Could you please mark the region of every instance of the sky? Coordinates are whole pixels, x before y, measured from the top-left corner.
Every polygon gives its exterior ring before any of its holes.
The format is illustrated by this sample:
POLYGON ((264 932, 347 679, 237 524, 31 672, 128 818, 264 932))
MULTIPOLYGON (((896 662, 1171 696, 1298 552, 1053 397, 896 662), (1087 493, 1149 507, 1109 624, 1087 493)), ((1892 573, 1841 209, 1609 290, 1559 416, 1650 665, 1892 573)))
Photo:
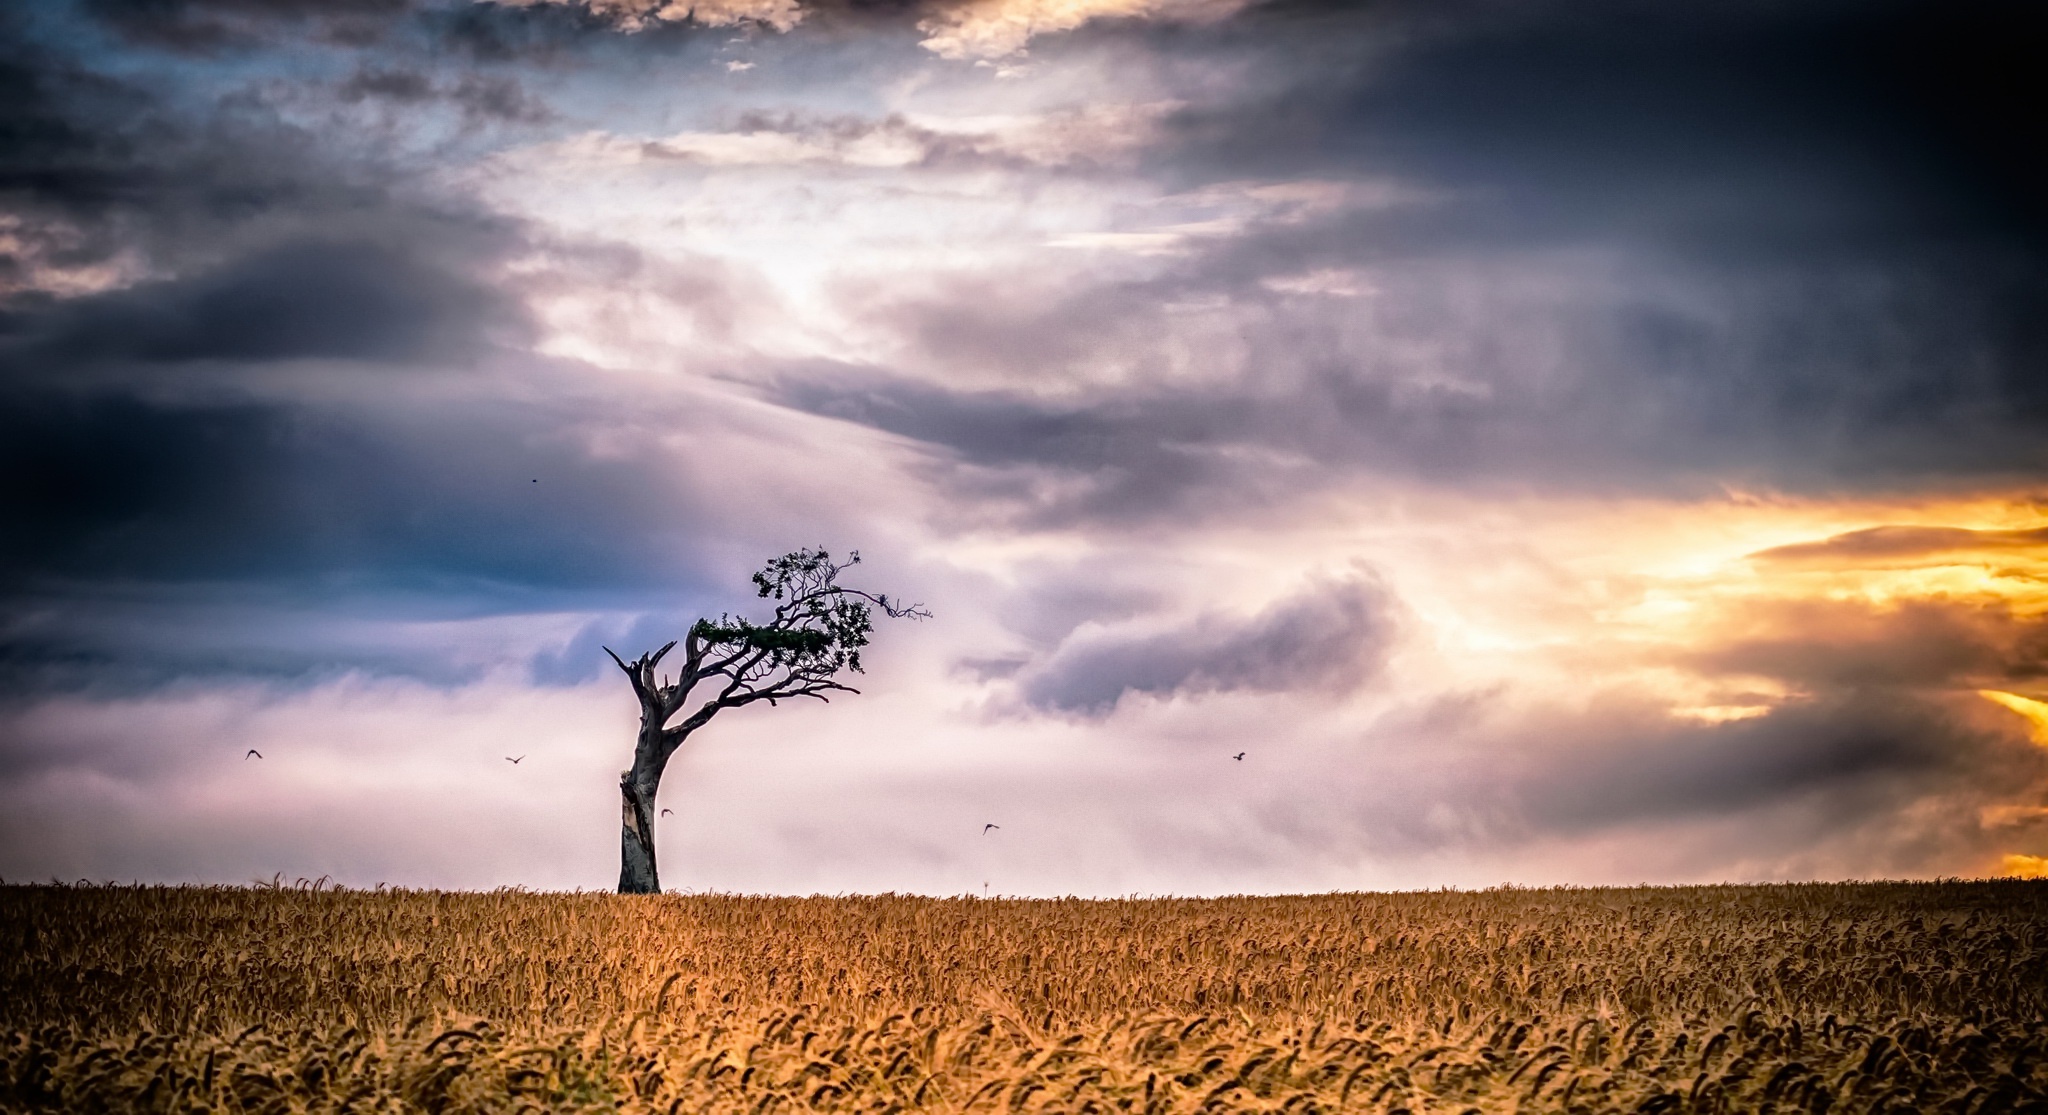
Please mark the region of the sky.
POLYGON ((657 834, 664 887, 697 892, 1129 895, 2048 874, 2048 167, 2037 134, 2048 16, 2028 2, 1522 0, 57 0, 0 7, 0 879, 607 889, 617 877, 617 773, 629 762, 637 704, 603 647, 630 657, 679 636, 696 617, 754 611, 749 573, 806 545, 863 557, 844 582, 925 605, 933 618, 880 621, 856 697, 724 713, 670 762, 657 834))

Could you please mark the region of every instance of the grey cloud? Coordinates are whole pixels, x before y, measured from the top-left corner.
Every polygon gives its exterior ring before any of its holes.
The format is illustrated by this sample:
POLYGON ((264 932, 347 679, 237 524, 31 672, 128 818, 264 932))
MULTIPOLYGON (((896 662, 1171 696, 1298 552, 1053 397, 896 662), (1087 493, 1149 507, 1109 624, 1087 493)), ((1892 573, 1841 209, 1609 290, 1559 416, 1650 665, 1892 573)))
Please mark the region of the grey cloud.
POLYGON ((1770 677, 1799 686, 1838 690, 1863 687, 1992 688, 2048 677, 2048 621, 2016 613, 2009 603, 1985 604, 1936 598, 1878 606, 1854 600, 1803 600, 1754 605, 1736 612, 1726 630, 1709 648, 1680 655, 1676 660, 1690 669, 1711 673, 1770 677))
POLYGON ((1189 63, 1235 64, 1239 82, 1175 87, 1188 102, 1146 164, 1154 181, 1181 187, 1300 178, 1398 187, 1410 200, 1388 205, 1375 188, 1327 213, 1293 213, 1187 244, 1148 280, 1104 280, 1043 295, 1003 274, 954 276, 939 298, 865 299, 862 316, 893 328, 911 355, 896 373, 790 374, 773 389, 782 402, 922 440, 939 450, 931 472, 963 505, 1022 528, 1211 518, 1366 473, 1482 490, 1697 495, 1737 486, 1827 494, 2029 482, 2048 466, 2048 339, 2033 308, 2048 298, 2048 246, 2030 207, 2039 160, 1999 138, 2003 106, 2039 74, 2025 56, 2040 21, 2015 5, 1834 4, 1701 10, 1615 5, 1266 6, 1209 29, 1095 28, 1039 50, 1131 49, 1189 63), (1352 276, 1359 290, 1341 298, 1300 292, 1287 281, 1326 270, 1352 276), (1187 305, 1219 306, 1215 334, 1188 334, 1187 305))
POLYGON ((542 101, 528 93, 518 81, 504 75, 466 74, 452 82, 439 82, 432 75, 419 69, 362 67, 337 87, 336 94, 346 104, 373 100, 384 101, 397 106, 419 106, 445 100, 454 106, 468 123, 545 124, 558 115, 542 101))
POLYGON ((2025 5, 1816 4, 1700 10, 1627 5, 1270 5, 1208 30, 1101 28, 1047 52, 1111 42, 1190 62, 1242 64, 1240 85, 1194 84, 1148 167, 1155 180, 1191 188, 1245 177, 1395 184, 1413 201, 1352 203, 1193 243, 1157 276, 1036 297, 1003 275, 959 278, 944 298, 865 307, 900 331, 931 380, 846 377, 782 387, 789 403, 931 441, 968 466, 947 477, 963 496, 997 496, 1027 525, 1228 512, 1277 492, 1358 471, 1493 488, 1697 494, 1732 484, 1822 493, 2029 481, 2048 465, 2048 337, 2035 310, 2048 296, 2048 243, 2034 198, 2045 180, 2038 152, 2010 142, 2011 106, 2031 102, 2043 20, 2025 5), (1366 293, 1341 298, 1287 293, 1284 280, 1330 269, 1355 275, 1366 293), (1234 326, 1219 338, 1181 336, 1174 306, 1221 305, 1234 326), (952 367, 980 372, 973 388, 934 385, 952 367), (1167 374, 1165 352, 1185 352, 1194 376, 1167 374), (1117 386, 1086 386, 1106 366, 1117 386))
POLYGON ((1976 806, 2027 793, 2048 777, 2048 764, 2020 740, 1974 728, 1935 701, 1907 695, 1865 691, 1788 704, 1763 717, 1715 725, 1659 726, 1645 719, 1633 730, 1592 722, 1552 727, 1585 734, 1522 751, 1533 758, 1513 796, 1528 823, 1541 832, 1567 832, 1706 816, 1735 817, 1788 802, 1805 802, 1836 827, 1851 827, 1898 811, 1914 801, 1961 794, 1958 812, 1973 820, 1976 806))
POLYGON ((953 391, 926 383, 880 378, 856 368, 827 376, 812 370, 785 376, 771 388, 773 397, 790 406, 882 429, 943 448, 947 459, 932 474, 977 514, 1003 516, 1015 526, 1136 525, 1177 514, 1217 514, 1241 507, 1261 494, 1259 464, 1230 457, 1229 449, 1258 443, 1258 431, 1246 428, 1243 398, 1220 399, 1194 390, 1178 392, 1136 390, 1084 392, 1079 400, 1043 401, 1025 394, 1001 391, 953 391))
POLYGON ((1171 603, 1166 593, 1149 576, 1142 562, 1115 551, 1062 561, 1021 561, 1014 569, 1008 592, 991 587, 983 596, 1000 622, 1034 648, 1049 653, 1084 623, 1115 624, 1162 612, 1171 603))
MULTIPOLYGON (((523 228, 419 177, 425 168, 367 137, 321 130, 350 99, 453 104, 462 114, 531 126, 544 115, 511 76, 436 67, 394 47, 355 65, 353 83, 306 82, 280 94, 209 55, 260 47, 263 34, 294 41, 349 11, 196 4, 96 9, 135 39, 199 52, 169 68, 115 67, 57 7, 1 45, 0 104, 0 199, 13 243, 28 245, 0 276, 18 288, 0 317, 0 691, 11 702, 72 690, 113 696, 182 685, 309 684, 355 671, 458 686, 491 671, 528 670, 544 684, 573 684, 603 660, 590 643, 693 609, 714 549, 748 530, 712 530, 694 447, 733 424, 715 399, 682 399, 529 353, 535 327, 503 265, 534 247, 523 228), (59 297, 36 284, 112 262, 141 270, 111 290, 59 297), (565 644, 560 625, 599 616, 565 644)), ((321 60, 346 76, 345 49, 321 60)))
POLYGON ((508 401, 442 388, 377 404, 306 404, 267 399, 163 401, 49 394, 0 400, 0 689, 16 692, 90 687, 147 688, 201 675, 308 679, 351 668, 452 681, 490 663, 444 660, 402 626, 517 614, 658 609, 704 591, 708 511, 694 489, 702 478, 659 444, 704 414, 596 399, 508 401), (603 453, 573 431, 605 429, 603 453))
POLYGON ((382 68, 372 69, 360 69, 341 85, 337 91, 342 100, 353 102, 369 98, 382 98, 405 103, 415 103, 427 100, 434 94, 434 84, 430 76, 417 70, 382 68))
MULTIPOLYGON (((524 244, 520 231, 461 198, 420 188, 394 163, 186 69, 114 68, 52 7, 0 49, 0 134, 0 202, 13 219, 12 297, 0 325, 0 687, 12 693, 94 686, 128 692, 194 677, 307 678, 354 667, 452 682, 481 667, 392 641, 402 624, 563 609, 607 610, 636 590, 655 600, 690 591, 692 547, 677 536, 699 512, 681 480, 651 479, 639 469, 662 452, 634 433, 650 409, 626 410, 592 390, 548 391, 560 370, 521 352, 534 338, 523 304, 495 274, 524 244), (145 276, 108 291, 57 297, 35 284, 114 261, 145 276), (594 453, 578 432, 604 426, 620 439, 611 456, 594 453), (181 79, 220 97, 193 99, 181 79)), ((243 49, 254 41, 212 42, 205 26, 290 37, 341 20, 390 18, 401 6, 228 4, 103 5, 88 12, 142 38, 185 33, 193 49, 243 49)), ((429 90, 485 112, 518 112, 503 81, 435 76, 429 90)), ((364 95, 406 96, 397 64, 364 83, 364 95)))
POLYGON ((48 298, 35 289, 49 273, 78 272, 110 264, 147 277, 185 276, 230 257, 297 240, 397 242, 423 252, 430 243, 447 249, 505 236, 503 223, 457 207, 440 208, 396 186, 404 177, 384 159, 282 118, 257 100, 228 98, 212 112, 191 113, 175 82, 160 75, 109 76, 98 59, 78 56, 24 32, 20 42, 0 37, 0 134, 0 202, 13 218, 12 250, 0 255, 0 266, 22 290, 12 300, 32 308, 48 298))
POLYGON ((140 188, 167 189, 169 184, 137 155, 137 139, 99 121, 147 112, 146 99, 136 90, 89 72, 66 58, 34 55, 15 39, 19 16, 0 16, 0 90, 0 199, 18 216, 30 217, 14 235, 21 246, 0 256, 11 286, 25 281, 33 253, 56 257, 61 262, 96 262, 112 252, 104 243, 81 244, 76 229, 43 229, 36 217, 73 226, 125 205, 140 188))
POLYGON ((459 79, 446 94, 471 121, 495 121, 528 125, 543 124, 556 119, 557 115, 545 102, 527 92, 517 81, 504 77, 471 74, 459 79))
MULTIPOLYGON (((915 123, 899 112, 876 116, 754 109, 740 112, 727 128, 711 133, 695 133, 644 142, 639 150, 648 158, 707 163, 744 160, 705 142, 713 137, 787 137, 797 142, 793 150, 770 157, 775 161, 869 165, 880 155, 892 171, 911 165, 921 169, 1039 171, 1058 174, 1085 174, 1102 169, 1136 143, 1137 122, 1118 119, 1091 121, 1085 109, 1046 114, 1031 124, 941 130, 915 123)), ((954 328, 962 336, 1000 320, 999 311, 954 328)))
MULTIPOLYGON (((970 295, 879 312, 918 342, 919 368, 971 367, 984 373, 972 387, 877 373, 788 374, 775 389, 787 404, 925 440, 975 469, 946 477, 965 493, 991 484, 1022 523, 1108 522, 1215 513, 1364 473, 1499 490, 1701 494, 1730 484, 1815 492, 1911 490, 1959 481, 2025 483, 2048 465, 2048 405, 2026 349, 2004 346, 1996 316, 1956 281, 1839 272, 1759 274, 1669 259, 1494 257, 1384 264, 1345 254, 1335 233, 1306 257, 1260 255, 1256 239, 1225 244, 1152 281, 1103 285, 1037 306, 970 295), (1354 267, 1371 293, 1345 297, 1287 294, 1261 281, 1324 267, 1354 267), (1171 306, 1207 299, 1223 304, 1234 326, 1221 337, 1188 336, 1171 306), (1171 375, 1151 365, 1167 351, 1186 352, 1193 375, 1171 375), (1083 369, 1108 365, 1122 373, 1116 383, 1094 386, 1083 369)), ((1977 280, 2017 310, 2020 294, 1977 280)), ((1306 245, 1329 228, 1284 231, 1306 245)))
POLYGON ((390 578, 395 584, 553 587, 604 586, 654 575, 648 560, 690 510, 682 488, 649 478, 632 458, 599 457, 559 433, 561 423, 616 418, 601 407, 493 402, 474 398, 397 404, 398 413, 376 407, 320 408, 261 401, 174 404, 57 398, 7 401, 6 430, 7 571, 18 577, 188 581, 365 576, 390 578))
POLYGON ((2030 60, 2048 28, 2037 9, 2009 0, 1950 5, 1910 0, 1671 8, 1625 2, 1586 4, 1268 5, 1203 41, 1175 36, 1194 50, 1246 51, 1264 60, 1249 97, 1218 107, 1192 105, 1179 121, 1186 145, 1172 156, 1174 169, 1235 175, 1252 165, 1283 176, 1372 169, 1460 192, 1437 236, 1477 219, 1479 236, 1679 238, 1695 248, 1800 255, 1831 246, 1861 250, 1901 239, 2021 235, 2037 251, 2044 226, 2033 204, 2048 163, 2011 140, 2014 113, 2043 79, 2030 60))
POLYGON ((12 709, 61 694, 107 701, 169 691, 196 692, 225 685, 297 690, 352 677, 401 677, 436 687, 454 688, 494 674, 515 675, 530 662, 556 653, 558 639, 545 627, 477 613, 491 602, 450 598, 428 601, 340 586, 311 590, 260 584, 101 584, 56 586, 10 598, 0 609, 0 705, 12 709))
POLYGON ((1502 856, 1543 878, 1560 879, 1599 861, 1594 877, 1767 879, 1926 875, 1993 861, 2014 836, 1985 827, 1986 811, 2037 804, 2048 794, 2048 754, 1996 719, 1973 714, 1974 696, 1878 689, 1833 691, 1785 703, 1760 717, 1717 724, 1676 718, 1659 705, 1616 692, 1596 694, 1581 707, 1528 705, 1500 691, 1433 699, 1388 715, 1351 746, 1317 753, 1328 783, 1289 787, 1258 811, 1263 830, 1313 856, 1335 850, 1395 863, 1459 864, 1502 856))
POLYGON ((384 38, 397 20, 417 7, 416 0, 83 0, 83 10, 134 43, 192 53, 205 53, 254 48, 286 35, 305 34, 324 41, 351 46, 367 46, 384 38))
MULTIPOLYGON (((521 64, 556 65, 573 58, 577 48, 599 38, 608 39, 617 33, 610 23, 580 6, 549 4, 514 6, 479 3, 460 3, 428 14, 424 21, 432 30, 437 44, 467 59, 490 65, 521 64)), ((650 34, 663 37, 676 33, 671 25, 664 25, 650 34)))
POLYGON ((430 258, 378 242, 304 242, 280 244, 192 276, 126 287, 109 293, 70 300, 48 313, 38 329, 24 320, 16 331, 34 338, 16 346, 0 347, 0 360, 30 374, 43 366, 114 362, 266 361, 317 358, 402 362, 469 354, 490 344, 523 341, 530 331, 521 308, 501 292, 430 258))
MULTIPOLYGON (((493 66, 528 65, 564 70, 588 64, 616 63, 621 59, 675 59, 679 53, 710 42, 720 43, 751 32, 752 26, 709 25, 693 20, 647 19, 630 31, 619 19, 580 3, 501 4, 482 0, 463 0, 424 8, 417 22, 437 48, 476 63, 493 66)), ((857 1, 850 4, 824 5, 804 2, 802 31, 822 31, 828 35, 868 29, 878 24, 900 24, 907 29, 911 21, 889 10, 891 5, 857 1)))
POLYGON ((1127 692, 1158 696, 1228 692, 1348 692, 1376 673, 1390 646, 1394 629, 1390 599, 1374 580, 1361 576, 1319 584, 1247 618, 1211 613, 1166 630, 1143 626, 1082 628, 1067 639, 1050 657, 1018 677, 1019 691, 1028 704, 1043 709, 1099 715, 1109 712, 1127 692))

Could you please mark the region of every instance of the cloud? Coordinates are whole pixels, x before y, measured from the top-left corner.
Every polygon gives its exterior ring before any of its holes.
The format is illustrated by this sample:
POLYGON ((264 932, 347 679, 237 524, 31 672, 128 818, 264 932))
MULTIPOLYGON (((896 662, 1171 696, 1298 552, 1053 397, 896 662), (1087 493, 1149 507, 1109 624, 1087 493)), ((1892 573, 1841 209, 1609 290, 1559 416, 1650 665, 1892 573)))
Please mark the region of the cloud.
POLYGON ((1269 288, 1267 278, 1312 273, 1344 239, 1322 221, 1284 232, 1303 252, 1247 259, 1264 230, 1203 247, 1146 279, 1105 278, 1043 294, 1004 275, 965 275, 942 289, 874 306, 920 358, 914 375, 785 382, 780 395, 791 404, 923 439, 972 461, 1018 467, 1032 478, 1072 476, 1038 522, 1235 507, 1285 486, 1303 492, 1358 476, 1404 477, 1444 486, 1571 492, 1706 494, 1729 485, 1797 492, 1914 491, 1945 484, 2022 484, 2048 460, 2038 416, 2019 374, 2027 353, 1986 351, 1982 323, 1960 288, 1899 292, 1842 275, 1792 281, 1667 261, 1507 255, 1349 267, 1371 294, 1345 299, 1269 288))
POLYGON ((625 31, 636 32, 657 24, 690 22, 709 27, 726 27, 738 24, 759 24, 785 33, 803 21, 805 13, 795 0, 703 0, 697 3, 683 3, 678 0, 479 0, 484 3, 516 8, 550 4, 561 4, 581 8, 625 31))
POLYGON ((1961 6, 1906 2, 1668 9, 1623 3, 1515 5, 1398 4, 1372 9, 1272 6, 1249 13, 1264 80, 1213 110, 1192 106, 1180 121, 1189 156, 1234 176, 1250 165, 1280 176, 1361 166, 1463 190, 1457 218, 1475 237, 1532 240, 1604 234, 1703 251, 1714 237, 1736 234, 1723 253, 1791 255, 1850 250, 1882 240, 1923 246, 2020 233, 2037 252, 2042 222, 2021 200, 2043 169, 2007 140, 2010 106, 2042 80, 2023 60, 2043 31, 2038 13, 2007 2, 1961 6))
POLYGON ((793 127, 747 127, 731 132, 680 133, 639 145, 638 154, 651 158, 685 160, 711 166, 830 164, 873 167, 903 167, 923 160, 929 135, 911 127, 899 118, 874 125, 859 124, 846 128, 820 127, 806 134, 793 127))
POLYGON ((1872 691, 1789 702, 1763 717, 1714 725, 1687 724, 1614 710, 1542 724, 1544 737, 1512 733, 1496 743, 1511 770, 1494 789, 1506 792, 1500 838, 1604 840, 1607 833, 1646 849, 1668 838, 1680 842, 1663 856, 1671 863, 1720 861, 1706 877, 1832 877, 1845 869, 1878 877, 1939 873, 1944 862, 1970 873, 1990 873, 2015 840, 2029 840, 2029 833, 1979 822, 1992 811, 2028 807, 2048 796, 2048 762, 2006 725, 1976 715, 1960 703, 1972 699, 1872 691), (1731 873, 1731 861, 1749 865, 1731 873))
POLYGON ((1962 528, 1897 525, 1874 527, 1841 534, 1821 541, 1781 546, 1757 552, 1751 557, 1764 562, 1825 564, 1830 566, 1973 555, 1996 555, 2003 551, 2048 547, 2048 528, 2025 530, 1975 530, 1962 528))
POLYGON ((884 170, 924 169, 963 173, 1041 168, 1098 170, 1128 162, 1174 105, 1166 104, 1097 104, 1033 113, 964 116, 891 114, 881 117, 755 112, 742 113, 727 129, 676 132, 646 140, 605 133, 587 133, 538 148, 503 155, 501 162, 518 165, 543 160, 568 160, 596 166, 670 160, 712 168, 838 166, 884 170))
MULTIPOLYGON (((2001 691, 1985 689, 1978 691, 1978 695, 2019 715, 2025 723, 2030 737, 2037 745, 2048 747, 2048 704, 2035 699, 2001 691)), ((2019 815, 2028 817, 2048 816, 2048 806, 2034 808, 2019 815)))
POLYGON ((529 329, 522 309, 500 291, 425 254, 373 242, 315 241, 281 243, 192 276, 130 285, 119 290, 66 301, 38 322, 22 321, 20 332, 42 335, 26 343, 0 347, 0 358, 27 372, 43 366, 120 362, 270 361, 318 358, 406 363, 469 354, 495 340, 517 343, 529 329))
POLYGON ((1680 660, 1694 670, 1769 677, 1802 687, 1902 687, 1990 688, 2048 677, 2048 621, 2007 601, 1967 601, 1933 597, 1878 604, 1856 599, 1779 599, 1730 609, 1703 648, 1681 652, 1680 660))
MULTIPOLYGON (((347 95, 289 97, 260 80, 220 93, 233 111, 198 108, 184 101, 179 79, 145 66, 115 76, 101 59, 76 53, 64 33, 83 34, 60 24, 32 27, 0 44, 0 83, 11 90, 0 102, 0 129, 15 137, 0 168, 0 293, 40 316, 51 295, 72 296, 205 272, 233 258, 297 243, 322 242, 346 251, 351 242, 418 259, 440 250, 471 264, 510 241, 504 221, 426 193, 391 148, 351 142, 364 136, 346 120, 347 95)), ((485 102, 503 93, 502 83, 482 78, 451 86, 450 97, 475 93, 465 111, 488 111, 485 102)), ((378 67, 387 94, 395 94, 404 67, 378 67)))
POLYGON ((0 562, 8 597, 0 605, 0 669, 8 687, 147 686, 218 673, 294 677, 350 665, 458 677, 476 664, 452 666, 407 626, 495 614, 617 608, 632 597, 642 609, 702 587, 693 567, 705 554, 688 540, 705 513, 684 471, 661 448, 662 431, 640 428, 606 408, 496 404, 458 393, 453 398, 378 406, 319 406, 267 401, 152 404, 126 398, 7 400, 0 501, 10 524, 0 562), (605 430, 605 451, 562 427, 578 421, 605 430))
POLYGON ((1016 681, 1025 703, 1044 710, 1105 715, 1128 693, 1162 698, 1233 692, 1345 693, 1371 678, 1388 653, 1393 637, 1392 603, 1375 581, 1363 575, 1316 584, 1249 617, 1207 612, 1187 622, 1164 627, 1147 622, 1079 628, 1046 659, 1028 668, 1016 681))
POLYGON ((202 54, 255 48, 287 35, 305 35, 334 44, 363 47, 380 41, 401 18, 416 8, 413 0, 170 0, 85 0, 82 10, 136 44, 202 54))
MULTIPOLYGON (((1906 799, 1929 792, 1936 780, 1975 781, 1986 796, 2003 789, 1987 776, 1989 767, 2027 768, 2027 757, 2010 753, 2009 738, 1969 730, 1931 702, 1868 691, 1854 696, 1790 702, 1762 717, 1711 725, 1659 724, 1650 719, 1603 726, 1597 717, 1578 727, 1596 732, 1590 738, 1517 749, 1531 775, 1517 793, 1531 823, 1541 831, 1615 825, 1645 820, 1673 820, 1688 815, 1734 815, 1785 800, 1857 794, 1870 785, 1880 786, 1885 797, 1906 799)), ((2038 769, 2026 781, 2039 781, 2038 769)))
POLYGON ((351 104, 374 100, 411 108, 444 100, 454 105, 470 125, 491 123, 532 125, 548 123, 557 116, 546 104, 525 91, 518 82, 501 75, 465 74, 451 83, 441 83, 422 70, 402 68, 365 68, 359 69, 337 88, 339 100, 351 104))
POLYGON ((928 36, 919 44, 943 58, 954 60, 997 60, 1021 54, 1035 37, 1072 31, 1096 20, 1143 20, 1176 23, 1208 23, 1226 18, 1244 7, 1248 0, 968 0, 946 7, 917 25, 928 36))

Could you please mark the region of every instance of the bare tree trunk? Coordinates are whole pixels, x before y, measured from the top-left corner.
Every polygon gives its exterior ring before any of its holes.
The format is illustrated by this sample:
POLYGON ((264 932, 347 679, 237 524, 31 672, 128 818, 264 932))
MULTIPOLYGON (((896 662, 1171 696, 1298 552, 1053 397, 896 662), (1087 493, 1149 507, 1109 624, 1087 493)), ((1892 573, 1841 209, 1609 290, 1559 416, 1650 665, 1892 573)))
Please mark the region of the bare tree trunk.
POLYGON ((653 832, 653 788, 641 786, 634 777, 635 771, 622 772, 620 786, 622 797, 622 860, 618 891, 623 894, 660 894, 653 832))
POLYGON ((658 894, 661 890, 657 870, 654 827, 656 812, 656 795, 671 748, 664 745, 664 723, 670 712, 664 707, 650 666, 642 690, 642 715, 631 768, 621 773, 621 872, 617 890, 627 894, 658 894))

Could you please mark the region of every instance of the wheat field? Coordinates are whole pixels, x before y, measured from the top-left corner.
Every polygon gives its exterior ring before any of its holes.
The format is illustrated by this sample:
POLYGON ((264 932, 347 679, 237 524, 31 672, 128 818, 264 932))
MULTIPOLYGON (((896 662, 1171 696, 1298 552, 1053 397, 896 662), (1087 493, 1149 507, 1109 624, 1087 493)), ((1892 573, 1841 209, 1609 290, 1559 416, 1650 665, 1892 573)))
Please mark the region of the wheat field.
POLYGON ((10 1111, 345 1111, 1402 1112, 2048 1111, 2048 882, 1993 881, 1083 901, 350 891, 327 888, 0 887, 0 1107, 10 1111))

